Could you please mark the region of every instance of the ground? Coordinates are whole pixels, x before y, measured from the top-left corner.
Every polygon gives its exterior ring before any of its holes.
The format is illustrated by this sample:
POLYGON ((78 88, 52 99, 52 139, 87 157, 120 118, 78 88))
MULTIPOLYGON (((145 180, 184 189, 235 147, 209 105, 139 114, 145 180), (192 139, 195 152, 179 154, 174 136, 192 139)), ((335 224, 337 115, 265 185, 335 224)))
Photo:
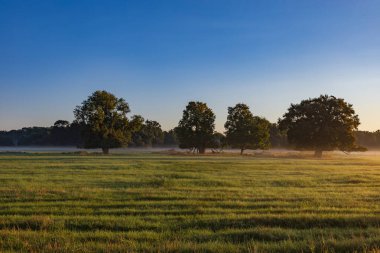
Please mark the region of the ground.
POLYGON ((380 245, 380 156, 331 156, 324 159, 277 157, 211 155, 207 156, 147 154, 87 155, 65 154, 16 154, 0 153, 0 252, 7 252, 378 252, 380 245))

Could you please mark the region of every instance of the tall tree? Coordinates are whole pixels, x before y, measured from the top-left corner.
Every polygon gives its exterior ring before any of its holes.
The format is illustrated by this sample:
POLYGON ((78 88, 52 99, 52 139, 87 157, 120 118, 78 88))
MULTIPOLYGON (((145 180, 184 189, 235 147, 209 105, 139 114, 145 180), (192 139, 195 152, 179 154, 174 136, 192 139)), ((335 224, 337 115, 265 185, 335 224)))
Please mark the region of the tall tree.
POLYGON ((355 133, 360 123, 358 115, 356 115, 352 105, 346 102, 342 99, 327 95, 321 95, 320 97, 311 99, 304 100, 299 104, 292 104, 288 110, 279 121, 279 125, 280 129, 286 131, 289 143, 299 149, 315 150, 315 157, 321 157, 323 152, 337 148, 343 151, 349 151, 355 148, 355 133))
POLYGON ((266 119, 255 116, 255 118, 246 104, 239 103, 233 107, 228 107, 228 113, 227 120, 225 124, 227 142, 233 147, 239 147, 242 155, 245 149, 264 149, 268 148, 270 144, 269 140, 269 136, 270 124, 266 119))
POLYGON ((183 116, 178 125, 176 129, 176 134, 180 144, 180 148, 188 148, 198 150, 196 151, 202 154, 205 153, 206 148, 210 146, 213 139, 215 124, 214 126, 215 116, 211 109, 206 105, 208 104, 202 102, 198 102, 190 101, 183 112, 183 116))
POLYGON ((81 106, 77 106, 74 112, 75 118, 78 123, 82 125, 83 129, 84 148, 101 148, 104 154, 108 154, 110 148, 122 147, 127 145, 131 138, 131 133, 140 129, 141 125, 141 117, 137 116, 132 117, 132 120, 128 119, 127 115, 130 111, 128 103, 122 98, 118 98, 106 91, 96 91, 86 99, 88 100, 83 101, 81 106))

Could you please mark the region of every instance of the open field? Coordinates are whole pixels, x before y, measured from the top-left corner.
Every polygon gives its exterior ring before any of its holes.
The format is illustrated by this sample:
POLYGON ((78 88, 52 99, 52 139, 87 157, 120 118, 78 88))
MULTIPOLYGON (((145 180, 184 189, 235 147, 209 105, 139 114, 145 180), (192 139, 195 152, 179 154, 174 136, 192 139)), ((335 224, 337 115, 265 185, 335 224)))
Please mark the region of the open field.
POLYGON ((137 154, 102 156, 89 156, 50 154, 0 154, 0 252, 255 252, 379 252, 380 248, 380 157, 370 156, 347 156, 331 157, 322 160, 306 159, 224 156, 189 156, 150 154, 137 154))

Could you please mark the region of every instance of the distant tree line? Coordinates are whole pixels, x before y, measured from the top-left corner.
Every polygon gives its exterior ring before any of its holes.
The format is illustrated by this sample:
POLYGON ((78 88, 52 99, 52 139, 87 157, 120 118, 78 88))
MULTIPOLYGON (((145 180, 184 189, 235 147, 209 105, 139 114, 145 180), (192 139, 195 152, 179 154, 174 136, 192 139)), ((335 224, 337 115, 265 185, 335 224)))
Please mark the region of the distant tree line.
POLYGON ((367 131, 356 131, 355 134, 356 142, 358 145, 370 148, 376 149, 380 149, 380 130, 378 130, 373 132, 367 131))
POLYGON ((168 131, 163 131, 160 124, 156 121, 142 118, 139 114, 128 117, 130 110, 129 105, 123 98, 119 98, 106 91, 96 91, 74 109, 75 120, 71 123, 64 120, 57 120, 52 127, 36 127, 0 132, 0 146, 28 146, 32 145, 59 146, 74 146, 86 148, 101 148, 106 155, 111 148, 130 146, 137 147, 178 146, 197 153, 205 153, 206 149, 210 149, 214 152, 219 152, 224 148, 238 148, 242 154, 246 149, 291 148, 299 150, 314 150, 316 156, 321 157, 323 151, 338 149, 344 151, 364 150, 363 146, 374 148, 380 147, 380 131, 372 132, 358 131, 359 119, 352 106, 340 98, 326 95, 311 99, 304 100, 297 104, 291 104, 288 110, 277 123, 271 123, 263 117, 254 115, 246 104, 240 103, 228 108, 228 115, 224 126, 225 132, 221 133, 215 132, 215 115, 205 102, 193 101, 189 102, 185 108, 177 127, 168 131))
MULTIPOLYGON (((0 146, 73 146, 81 148, 84 148, 84 145, 81 126, 75 122, 70 123, 64 120, 57 120, 52 127, 31 127, 8 131, 0 131, 0 146)), ((150 133, 143 123, 144 128, 140 131, 134 133, 131 140, 127 145, 134 147, 153 147, 157 146, 174 147, 179 145, 175 134, 173 130, 167 131, 162 131, 160 125, 159 129, 155 129, 150 133)))
MULTIPOLYGON (((72 123, 67 126, 58 128, 54 126, 48 127, 31 127, 8 131, 0 131, 0 146, 73 146, 81 148, 84 147, 81 135, 81 129, 72 123)), ((139 132, 134 134, 131 141, 127 146, 138 147, 157 147, 161 146, 168 147, 174 147, 179 145, 173 130, 169 131, 161 131, 161 137, 152 139, 141 136, 139 132)))
MULTIPOLYGON (((82 143, 81 132, 79 127, 69 122, 68 125, 57 128, 56 123, 50 127, 31 127, 8 131, 0 131, 0 146, 70 146, 83 147, 82 143)), ((163 138, 159 138, 153 141, 142 141, 142 137, 137 133, 133 135, 132 140, 129 144, 130 147, 175 147, 179 145, 174 129, 167 131, 162 131, 163 138)), ((361 146, 376 149, 380 149, 380 130, 372 132, 368 131, 356 131, 355 134, 356 143, 361 146)), ((270 126, 270 148, 288 148, 289 146, 286 134, 281 133, 276 123, 272 123, 270 126)), ((214 146, 216 149, 223 144, 224 135, 220 133, 216 133, 216 137, 214 146)), ((226 144, 224 147, 227 148, 226 144)))

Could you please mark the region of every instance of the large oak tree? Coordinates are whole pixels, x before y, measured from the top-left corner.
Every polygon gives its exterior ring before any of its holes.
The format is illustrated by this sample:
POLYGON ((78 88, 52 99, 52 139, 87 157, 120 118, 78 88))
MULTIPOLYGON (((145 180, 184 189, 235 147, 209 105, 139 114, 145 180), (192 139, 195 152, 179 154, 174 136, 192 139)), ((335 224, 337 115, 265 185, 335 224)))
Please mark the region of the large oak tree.
POLYGON ((101 148, 104 154, 108 154, 110 148, 126 146, 131 139, 132 132, 138 131, 141 127, 143 119, 139 116, 133 116, 131 120, 126 116, 130 111, 128 103, 122 98, 118 98, 106 91, 96 91, 86 99, 81 105, 76 107, 74 111, 76 122, 82 126, 82 132, 85 148, 101 148))
POLYGON ((194 149, 201 154, 205 153, 206 148, 210 147, 213 140, 215 115, 206 103, 190 101, 183 112, 183 116, 175 130, 179 142, 180 148, 185 148, 194 149))
POLYGON ((228 107, 228 113, 227 120, 225 124, 227 143, 233 147, 238 147, 241 151, 241 155, 247 149, 264 149, 268 148, 270 144, 269 139, 270 123, 266 119, 259 117, 253 115, 246 104, 239 103, 233 107, 228 107))
POLYGON ((337 149, 344 151, 349 151, 355 148, 355 133, 360 123, 358 115, 356 115, 352 105, 346 102, 342 99, 327 95, 321 95, 320 97, 301 101, 299 104, 292 104, 288 110, 279 121, 279 126, 281 130, 286 131, 289 143, 298 149, 315 150, 315 157, 322 157, 322 152, 337 149))

